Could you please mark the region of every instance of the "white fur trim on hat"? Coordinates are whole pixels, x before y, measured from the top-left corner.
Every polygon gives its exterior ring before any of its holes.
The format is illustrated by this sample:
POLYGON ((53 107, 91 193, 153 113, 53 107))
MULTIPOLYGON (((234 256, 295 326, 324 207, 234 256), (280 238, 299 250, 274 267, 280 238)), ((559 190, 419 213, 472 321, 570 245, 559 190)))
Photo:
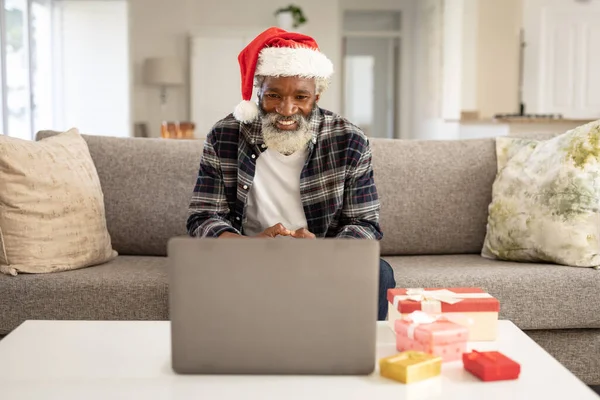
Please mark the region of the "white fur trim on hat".
POLYGON ((333 64, 324 54, 319 51, 303 47, 266 47, 260 52, 256 69, 256 75, 269 76, 295 76, 314 77, 329 78, 333 73, 333 64))
POLYGON ((236 120, 240 121, 245 123, 253 121, 259 114, 258 105, 254 102, 246 100, 242 100, 235 108, 233 114, 236 120))

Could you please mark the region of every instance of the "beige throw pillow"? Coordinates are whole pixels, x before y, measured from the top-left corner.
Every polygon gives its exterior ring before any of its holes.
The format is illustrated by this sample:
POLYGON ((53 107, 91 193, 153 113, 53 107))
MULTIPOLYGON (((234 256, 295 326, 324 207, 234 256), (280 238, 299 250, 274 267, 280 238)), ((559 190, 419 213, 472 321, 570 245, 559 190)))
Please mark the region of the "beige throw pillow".
POLYGON ((489 207, 487 233, 481 255, 488 258, 525 262, 547 262, 569 266, 598 268, 600 264, 600 120, 579 127, 548 140, 534 140, 510 138, 497 138, 498 174, 493 185, 492 201, 489 207))
POLYGON ((43 273, 76 269, 104 263, 116 257, 117 253, 112 249, 110 237, 106 226, 104 200, 97 172, 86 143, 75 128, 37 142, 23 140, 0 135, 0 272, 16 276, 18 272, 43 273))

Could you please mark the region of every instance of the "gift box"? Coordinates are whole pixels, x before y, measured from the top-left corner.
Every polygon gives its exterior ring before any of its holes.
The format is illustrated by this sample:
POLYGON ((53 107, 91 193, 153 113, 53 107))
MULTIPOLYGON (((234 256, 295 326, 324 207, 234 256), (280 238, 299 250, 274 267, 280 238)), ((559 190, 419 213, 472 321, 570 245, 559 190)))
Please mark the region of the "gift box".
POLYGON ((479 288, 458 288, 436 289, 410 288, 406 289, 388 289, 387 298, 389 304, 388 319, 390 327, 394 329, 395 321, 403 318, 415 311, 419 310, 431 315, 460 316, 460 321, 456 317, 454 321, 465 326, 469 329, 469 341, 492 341, 497 339, 497 330, 498 316, 500 305, 497 299, 479 288))
POLYGON ((410 315, 400 320, 395 320, 396 343, 398 351, 415 350, 442 357, 443 362, 459 360, 466 351, 468 332, 468 328, 451 321, 442 316, 433 317, 423 312, 415 311, 410 315))
POLYGON ((513 380, 518 378, 520 374, 520 364, 511 359, 499 352, 495 351, 484 352, 472 351, 473 352, 463 354, 463 368, 484 381, 513 380))
POLYGON ((422 352, 414 351, 406 351, 390 357, 384 358, 379 360, 380 375, 386 378, 395 380, 407 384, 417 382, 437 376, 441 374, 442 359, 443 358, 422 352))

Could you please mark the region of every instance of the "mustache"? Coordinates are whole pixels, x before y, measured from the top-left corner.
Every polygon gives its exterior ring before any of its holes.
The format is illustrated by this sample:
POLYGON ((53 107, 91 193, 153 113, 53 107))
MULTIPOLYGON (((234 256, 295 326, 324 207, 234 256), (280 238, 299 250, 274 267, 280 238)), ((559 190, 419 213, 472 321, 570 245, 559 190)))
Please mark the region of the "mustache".
POLYGON ((259 116, 262 118, 263 124, 275 126, 274 125, 278 122, 294 121, 299 124, 308 123, 312 117, 315 113, 318 107, 315 101, 313 105, 310 113, 306 116, 299 112, 291 116, 285 116, 280 114, 275 111, 270 112, 266 112, 263 107, 262 100, 259 104, 259 116))
POLYGON ((273 124, 279 122, 287 122, 292 121, 297 122, 301 122, 304 117, 300 114, 295 114, 291 116, 284 116, 279 114, 275 112, 270 112, 272 113, 266 113, 264 116, 268 121, 269 122, 273 124))

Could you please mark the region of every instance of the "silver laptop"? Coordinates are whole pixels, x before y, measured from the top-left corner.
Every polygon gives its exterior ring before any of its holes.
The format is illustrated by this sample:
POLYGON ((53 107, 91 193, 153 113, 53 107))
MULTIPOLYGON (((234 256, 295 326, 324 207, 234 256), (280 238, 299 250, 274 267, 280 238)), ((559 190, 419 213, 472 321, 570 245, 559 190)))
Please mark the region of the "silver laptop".
POLYGON ((203 239, 179 237, 170 240, 168 246, 169 270, 169 292, 173 370, 181 374, 365 375, 374 372, 376 353, 376 330, 379 272, 379 242, 371 240, 333 239, 203 239))

